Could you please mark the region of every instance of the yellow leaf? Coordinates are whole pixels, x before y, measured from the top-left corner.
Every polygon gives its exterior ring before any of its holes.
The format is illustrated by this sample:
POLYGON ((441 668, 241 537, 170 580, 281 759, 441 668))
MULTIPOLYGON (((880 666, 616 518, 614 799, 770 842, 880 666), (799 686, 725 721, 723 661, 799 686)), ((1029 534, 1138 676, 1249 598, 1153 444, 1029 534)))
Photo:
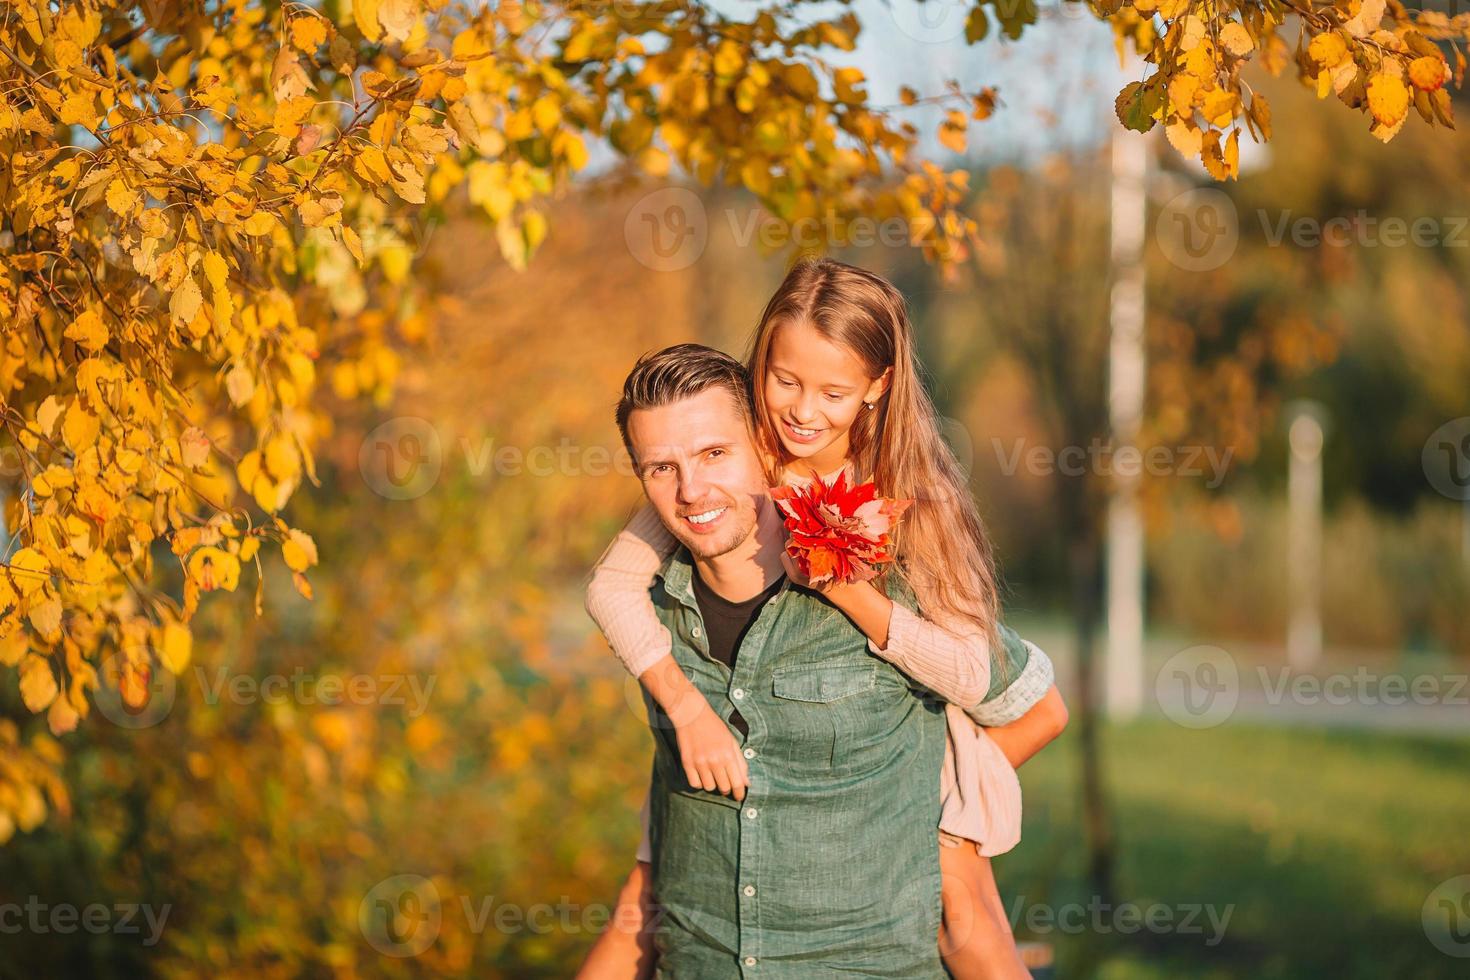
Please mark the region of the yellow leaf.
POLYGON ((306 15, 293 18, 290 24, 292 43, 301 51, 308 54, 314 53, 318 47, 326 41, 327 33, 325 23, 316 15, 306 15))
POLYGON ((240 568, 238 558, 219 548, 210 546, 198 549, 189 557, 188 568, 189 576, 201 588, 206 591, 221 589, 232 592, 238 583, 240 568))
POLYGON ((559 98, 549 93, 545 93, 532 104, 532 116, 536 127, 543 135, 550 135, 560 123, 562 114, 559 98))
POLYGON ((939 140, 943 145, 957 153, 964 153, 967 143, 967 119, 964 113, 957 110, 951 110, 947 115, 945 122, 941 124, 938 134, 939 140))
POLYGON ((28 653, 29 645, 25 631, 17 630, 0 639, 0 666, 13 667, 17 666, 28 653))
POLYGON ((225 378, 226 390, 232 404, 237 406, 245 404, 253 397, 256 385, 254 377, 245 367, 238 365, 229 371, 225 378))
POLYGON ((38 408, 36 414, 36 421, 42 434, 49 436, 52 432, 57 419, 61 416, 63 407, 60 401, 53 395, 48 395, 38 408))
POLYGON ((49 640, 58 638, 62 620, 62 604, 56 596, 45 596, 41 601, 33 603, 28 610, 28 620, 41 636, 49 640))
POLYGON ((66 698, 54 698, 47 713, 48 726, 53 735, 58 736, 75 730, 79 720, 79 715, 66 698))
POLYGON ((1231 131, 1226 143, 1223 160, 1228 174, 1233 178, 1237 178, 1239 173, 1239 128, 1231 131))
POLYGON ((192 652, 192 633, 188 626, 177 622, 169 622, 163 628, 161 640, 158 650, 159 658, 165 668, 175 675, 181 674, 190 661, 192 652))
POLYGON ((292 528, 282 546, 282 555, 287 564, 293 571, 302 572, 319 561, 315 541, 305 532, 292 528))
POLYGON ((62 103, 58 112, 59 117, 63 123, 70 125, 89 122, 96 115, 92 95, 75 94, 66 98, 62 103))
POLYGON ((419 13, 419 0, 381 0, 377 8, 377 18, 387 35, 400 42, 407 40, 412 32, 419 13))
POLYGON ((30 711, 37 713, 47 708, 55 698, 59 691, 53 671, 48 659, 33 654, 26 657, 20 668, 20 691, 23 702, 30 711))
POLYGON ((192 277, 186 277, 174 292, 170 300, 170 311, 175 320, 180 323, 186 324, 193 320, 202 303, 202 295, 199 287, 192 277))
POLYGON ((1184 158, 1193 158, 1201 152, 1202 146, 1202 135, 1199 129, 1187 121, 1181 120, 1172 123, 1167 126, 1165 132, 1170 143, 1184 158))
POLYGON ((241 227, 248 234, 256 237, 268 234, 278 225, 275 216, 267 211, 256 211, 247 219, 243 223, 241 227))
POLYGON ((94 310, 86 310, 69 325, 63 335, 68 339, 74 340, 90 354, 94 354, 105 347, 109 339, 109 333, 100 316, 94 310))
POLYGON ((64 417, 62 428, 63 442, 75 452, 81 452, 94 443, 100 430, 99 418, 88 411, 77 401, 71 404, 64 417))
POLYGON ((1441 57, 1423 56, 1410 61, 1408 72, 1410 80, 1414 87, 1426 91, 1431 91, 1441 88, 1449 74, 1449 66, 1441 57))
POLYGON ((353 168, 360 178, 370 185, 389 183, 392 178, 392 174, 383 151, 375 146, 367 146, 353 158, 353 168))
POLYGON ((190 426, 179 436, 181 460, 186 467, 193 469, 203 465, 208 459, 211 446, 210 442, 203 430, 196 426, 190 426))
POLYGON ((1370 79, 1367 89, 1369 108, 1377 122, 1386 127, 1393 127, 1404 119, 1407 113, 1409 102, 1409 90, 1401 79, 1395 76, 1379 72, 1370 79))
POLYGON ((137 197, 136 192, 132 189, 120 178, 114 178, 109 184, 105 195, 107 206, 118 215, 124 217, 130 217, 137 197))
POLYGON ((13 554, 9 560, 12 581, 17 592, 22 596, 30 596, 49 580, 51 564, 42 554, 28 547, 19 550, 13 554))
POLYGON ((1239 22, 1231 21, 1220 31, 1219 38, 1220 44, 1235 57, 1242 57, 1250 53, 1254 48, 1254 41, 1243 25, 1239 22))
POLYGON ((382 34, 382 28, 379 17, 379 0, 352 0, 353 15, 359 29, 366 39, 370 41, 377 41, 382 34))
POLYGON ((343 243, 360 267, 365 265, 365 258, 360 237, 353 228, 344 225, 342 229, 343 243))
POLYGON ((1308 49, 1308 53, 1312 60, 1325 67, 1334 67, 1344 60, 1348 55, 1345 41, 1336 33, 1323 33, 1313 38, 1308 49))

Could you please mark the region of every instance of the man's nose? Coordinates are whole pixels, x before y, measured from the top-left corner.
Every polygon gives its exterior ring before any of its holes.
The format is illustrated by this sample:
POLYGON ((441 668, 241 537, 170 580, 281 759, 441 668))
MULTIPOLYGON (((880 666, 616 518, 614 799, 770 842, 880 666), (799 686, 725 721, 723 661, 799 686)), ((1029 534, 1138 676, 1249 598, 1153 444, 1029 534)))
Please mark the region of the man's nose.
POLYGON ((691 467, 684 470, 681 474, 679 482, 679 499, 681 503, 688 504, 703 500, 707 496, 708 485, 698 472, 697 467, 691 467))

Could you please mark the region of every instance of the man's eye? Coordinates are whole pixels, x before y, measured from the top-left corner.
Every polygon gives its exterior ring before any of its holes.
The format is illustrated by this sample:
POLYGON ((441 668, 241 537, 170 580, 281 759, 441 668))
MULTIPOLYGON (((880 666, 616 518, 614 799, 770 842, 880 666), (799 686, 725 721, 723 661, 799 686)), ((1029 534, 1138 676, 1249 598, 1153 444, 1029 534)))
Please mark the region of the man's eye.
POLYGON ((713 449, 708 454, 711 458, 725 455, 725 451, 721 449, 713 449))

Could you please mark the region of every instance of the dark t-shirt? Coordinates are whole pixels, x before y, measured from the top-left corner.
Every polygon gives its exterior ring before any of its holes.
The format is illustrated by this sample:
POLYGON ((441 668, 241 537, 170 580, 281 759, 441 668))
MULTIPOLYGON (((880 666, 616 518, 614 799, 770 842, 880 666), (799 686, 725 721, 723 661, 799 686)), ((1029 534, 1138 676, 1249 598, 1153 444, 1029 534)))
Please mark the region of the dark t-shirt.
MULTIPOLYGON (((704 581, 696 569, 692 577, 694 594, 706 628, 709 654, 733 670, 740 644, 759 614, 760 609, 779 589, 786 577, 781 576, 760 594, 742 602, 732 602, 715 593, 704 581)), ((748 734, 748 725, 738 711, 734 711, 728 720, 743 735, 748 734)))

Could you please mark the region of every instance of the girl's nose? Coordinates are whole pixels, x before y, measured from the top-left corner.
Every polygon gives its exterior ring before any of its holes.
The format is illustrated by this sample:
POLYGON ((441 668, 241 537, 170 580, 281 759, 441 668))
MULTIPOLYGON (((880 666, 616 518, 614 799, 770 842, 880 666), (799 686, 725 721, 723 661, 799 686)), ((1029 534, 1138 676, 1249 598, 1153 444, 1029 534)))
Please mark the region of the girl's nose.
POLYGON ((795 417, 798 424, 804 425, 814 420, 815 414, 815 399, 809 395, 802 395, 798 400, 795 406, 795 417))

